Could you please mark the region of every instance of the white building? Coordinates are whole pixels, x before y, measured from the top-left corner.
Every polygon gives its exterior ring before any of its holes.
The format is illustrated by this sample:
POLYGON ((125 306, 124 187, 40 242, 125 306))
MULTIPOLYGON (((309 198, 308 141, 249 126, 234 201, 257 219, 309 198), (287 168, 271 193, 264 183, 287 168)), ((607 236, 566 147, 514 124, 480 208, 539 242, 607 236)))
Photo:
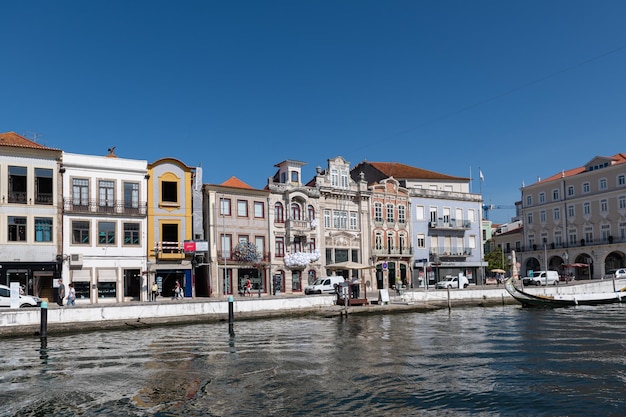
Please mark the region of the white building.
POLYGON ((25 138, 13 132, 0 133, 0 283, 7 285, 11 282, 19 282, 26 292, 53 301, 55 293, 54 288, 56 277, 60 276, 60 255, 61 244, 60 223, 59 162, 61 150, 49 148, 25 138))
POLYGON ((147 300, 146 258, 148 245, 147 236, 147 161, 118 158, 111 149, 108 156, 95 156, 67 153, 63 153, 61 166, 63 190, 63 279, 65 284, 74 283, 77 295, 77 303, 118 303, 135 300, 147 300))

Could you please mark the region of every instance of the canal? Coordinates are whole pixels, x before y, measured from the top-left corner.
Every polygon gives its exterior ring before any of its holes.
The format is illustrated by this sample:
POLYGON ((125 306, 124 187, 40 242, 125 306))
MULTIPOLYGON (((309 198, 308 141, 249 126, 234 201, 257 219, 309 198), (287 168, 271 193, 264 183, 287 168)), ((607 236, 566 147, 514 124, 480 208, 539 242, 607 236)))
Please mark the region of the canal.
POLYGON ((235 337, 229 337, 227 323, 149 327, 139 324, 124 331, 88 332, 49 337, 44 345, 37 337, 0 339, 0 416, 307 416, 311 415, 408 416, 498 416, 528 415, 563 416, 623 416, 626 403, 624 392, 626 374, 624 305, 546 310, 533 310, 512 306, 465 308, 429 312, 323 318, 311 317, 235 322, 235 337))

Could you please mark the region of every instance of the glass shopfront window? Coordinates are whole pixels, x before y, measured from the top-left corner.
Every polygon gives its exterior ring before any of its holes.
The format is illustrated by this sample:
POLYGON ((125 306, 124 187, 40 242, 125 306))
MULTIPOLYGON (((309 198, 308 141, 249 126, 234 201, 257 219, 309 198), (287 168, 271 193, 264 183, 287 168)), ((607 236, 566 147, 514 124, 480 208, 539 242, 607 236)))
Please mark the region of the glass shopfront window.
POLYGON ((98 298, 116 298, 116 282, 98 282, 98 298))
POLYGON ((88 301, 90 298, 90 282, 87 281, 83 282, 79 282, 75 281, 73 282, 76 293, 76 299, 79 300, 87 299, 88 301))

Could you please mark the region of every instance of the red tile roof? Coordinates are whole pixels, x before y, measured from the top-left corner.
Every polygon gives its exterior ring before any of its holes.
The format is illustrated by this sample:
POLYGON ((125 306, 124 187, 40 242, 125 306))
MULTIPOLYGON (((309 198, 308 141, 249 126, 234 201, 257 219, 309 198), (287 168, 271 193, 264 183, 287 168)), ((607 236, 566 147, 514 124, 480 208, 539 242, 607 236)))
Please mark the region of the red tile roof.
POLYGON ((233 176, 219 185, 223 186, 244 189, 250 189, 250 190, 254 189, 254 188, 244 182, 240 180, 234 176, 233 176))
POLYGON ((37 149, 50 150, 57 150, 59 149, 49 148, 30 140, 14 132, 7 132, 3 133, 0 133, 0 146, 16 147, 25 148, 37 149))
POLYGON ((442 180, 469 180, 468 178, 456 177, 422 169, 395 162, 365 162, 389 177, 393 177, 397 179, 419 179, 442 180))
MULTIPOLYGON (((557 180, 563 178, 567 178, 581 173, 586 171, 586 166, 581 166, 560 172, 549 177, 541 180, 534 184, 547 182, 557 180)), ((626 163, 626 154, 619 153, 607 158, 611 160, 613 165, 617 165, 621 164, 626 163)))

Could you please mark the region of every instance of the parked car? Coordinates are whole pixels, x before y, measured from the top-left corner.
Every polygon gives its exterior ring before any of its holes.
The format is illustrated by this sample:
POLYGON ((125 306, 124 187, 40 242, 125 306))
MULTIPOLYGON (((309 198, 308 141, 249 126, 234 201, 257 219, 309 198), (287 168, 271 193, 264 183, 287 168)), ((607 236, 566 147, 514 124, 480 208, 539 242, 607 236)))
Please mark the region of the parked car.
MULTIPOLYGON (((37 297, 28 295, 20 294, 19 297, 19 307, 23 308, 26 307, 37 307, 41 305, 41 299, 37 297)), ((10 299, 11 293, 10 287, 0 284, 0 307, 10 307, 11 303, 10 299)))
POLYGON ((313 294, 320 294, 325 293, 332 294, 336 293, 336 285, 340 284, 344 282, 344 278, 341 276, 328 276, 318 278, 312 285, 305 287, 304 291, 306 295, 313 294))
POLYGON ((626 268, 619 268, 621 269, 610 270, 604 275, 603 279, 624 278, 626 278, 626 268))
POLYGON ((458 276, 448 276, 442 281, 436 283, 435 287, 439 289, 452 288, 467 288, 469 284, 468 279, 463 275, 458 276))
POLYGON ((532 277, 524 277, 522 281, 524 285, 534 285, 538 286, 543 285, 543 286, 550 285, 556 285, 560 279, 557 271, 535 271, 532 277))

